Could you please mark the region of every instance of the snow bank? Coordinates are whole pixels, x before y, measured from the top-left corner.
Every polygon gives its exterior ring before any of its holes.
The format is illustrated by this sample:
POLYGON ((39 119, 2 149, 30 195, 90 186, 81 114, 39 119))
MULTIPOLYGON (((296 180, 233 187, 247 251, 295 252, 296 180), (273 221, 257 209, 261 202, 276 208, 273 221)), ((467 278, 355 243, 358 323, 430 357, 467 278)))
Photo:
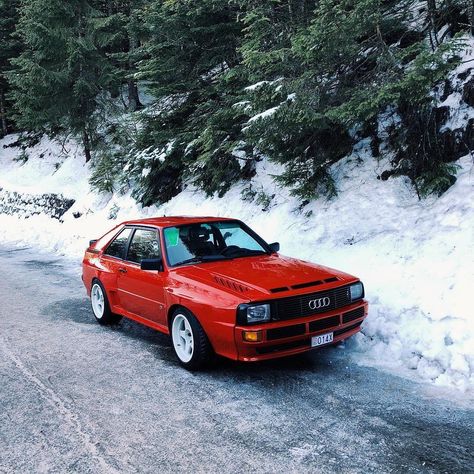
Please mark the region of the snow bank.
POLYGON ((63 143, 51 140, 44 136, 38 144, 31 148, 26 148, 23 153, 26 161, 23 165, 22 161, 16 162, 23 151, 16 147, 8 147, 18 141, 18 135, 9 135, 0 141, 0 187, 10 191, 23 192, 29 194, 59 194, 64 190, 67 197, 73 199, 82 196, 85 189, 88 189, 89 170, 88 166, 84 166, 83 153, 82 148, 74 141, 68 140, 63 143))
POLYGON ((474 213, 472 160, 469 156, 458 161, 461 166, 456 184, 439 199, 431 198, 420 202, 404 177, 383 182, 376 178, 388 163, 377 163, 370 155, 368 142, 361 142, 353 154, 333 168, 340 194, 334 201, 315 201, 299 212, 297 201, 275 185, 270 177, 280 171, 273 163, 261 162, 251 189, 268 197, 264 212, 256 202, 243 201, 241 193, 248 183, 236 186, 222 199, 205 197, 202 193, 189 188, 164 206, 143 209, 128 195, 99 196, 89 190, 87 179, 90 172, 73 144, 66 151, 46 139, 28 152, 30 158, 26 164, 12 161, 21 151, 1 146, 14 138, 8 137, 0 143, 0 185, 8 190, 40 194, 53 191, 75 199, 75 204, 63 217, 63 222, 44 216, 33 216, 24 220, 0 214, 0 240, 38 246, 72 257, 78 264, 89 239, 98 237, 119 221, 131 218, 179 214, 232 216, 242 219, 269 241, 280 241, 282 253, 328 265, 357 275, 364 281, 371 308, 362 333, 348 343, 355 358, 362 363, 382 366, 441 385, 471 391, 474 387, 474 318, 469 297, 474 281, 474 213))
MULTIPOLYGON (((267 193, 276 195, 268 212, 263 212, 256 205, 240 201, 240 190, 237 186, 223 199, 207 199, 199 193, 185 192, 159 210, 167 215, 181 214, 235 216, 244 220, 268 241, 280 240, 282 253, 345 270, 359 276, 365 283, 371 307, 361 335, 356 338, 355 347, 363 361, 393 368, 414 369, 419 377, 443 385, 451 385, 466 391, 474 386, 474 317, 468 296, 474 285, 474 215, 472 158, 466 157, 459 162, 462 168, 455 186, 439 199, 432 198, 421 202, 416 198, 409 183, 403 178, 382 182, 376 178, 383 168, 375 169, 373 159, 366 159, 359 165, 358 158, 368 155, 368 150, 363 148, 335 168, 340 191, 338 198, 331 202, 318 201, 305 208, 303 213, 296 211, 297 203, 268 182, 260 184, 267 193)), ((262 177, 278 172, 264 162, 257 174, 262 177)))

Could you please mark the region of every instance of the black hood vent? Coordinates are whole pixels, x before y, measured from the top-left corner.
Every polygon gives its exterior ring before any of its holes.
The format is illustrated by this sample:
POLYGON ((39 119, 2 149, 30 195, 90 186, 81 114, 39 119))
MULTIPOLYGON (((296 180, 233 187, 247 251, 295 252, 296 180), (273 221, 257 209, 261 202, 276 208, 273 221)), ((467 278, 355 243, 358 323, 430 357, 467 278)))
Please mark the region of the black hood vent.
POLYGON ((322 280, 313 281, 299 284, 293 285, 290 287, 279 287, 268 290, 272 293, 278 293, 286 291, 289 291, 290 289, 297 290, 295 289, 300 289, 317 286, 327 283, 335 282, 339 280, 337 277, 332 277, 322 280))

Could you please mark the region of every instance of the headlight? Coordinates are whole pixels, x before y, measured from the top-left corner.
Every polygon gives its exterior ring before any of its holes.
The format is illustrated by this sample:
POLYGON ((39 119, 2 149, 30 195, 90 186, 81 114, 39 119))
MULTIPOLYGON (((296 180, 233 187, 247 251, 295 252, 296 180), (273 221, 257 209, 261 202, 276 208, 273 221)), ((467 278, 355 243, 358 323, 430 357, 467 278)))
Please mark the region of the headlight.
POLYGON ((252 305, 243 304, 238 307, 238 322, 241 324, 249 324, 268 321, 271 319, 271 315, 270 304, 252 305))
POLYGON ((363 283, 359 282, 350 286, 351 301, 355 301, 363 298, 364 296, 364 288, 363 283))
POLYGON ((262 321, 266 321, 270 320, 270 304, 262 304, 264 305, 252 306, 247 307, 247 322, 251 323, 256 322, 262 321))

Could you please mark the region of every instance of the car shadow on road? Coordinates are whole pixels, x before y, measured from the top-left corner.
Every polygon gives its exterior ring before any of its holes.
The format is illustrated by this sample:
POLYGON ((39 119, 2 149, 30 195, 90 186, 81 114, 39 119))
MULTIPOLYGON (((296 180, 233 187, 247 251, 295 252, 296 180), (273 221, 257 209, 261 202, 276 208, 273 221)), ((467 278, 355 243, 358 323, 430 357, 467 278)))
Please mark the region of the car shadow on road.
POLYGON ((92 325, 98 328, 121 333, 125 336, 140 341, 147 342, 168 343, 168 337, 164 334, 125 318, 122 319, 118 324, 107 326, 102 326, 98 324, 93 315, 89 298, 72 298, 55 302, 44 308, 44 313, 52 314, 55 319, 67 320, 84 325, 92 325))
POLYGON ((90 300, 87 298, 72 298, 68 299, 65 299, 51 303, 44 307, 42 313, 48 315, 52 315, 53 318, 57 320, 68 320, 76 323, 85 324, 97 324, 90 310, 90 300))
MULTIPOLYGON (((210 367, 200 373, 201 375, 216 378, 232 376, 245 379, 257 379, 272 372, 276 378, 280 373, 287 377, 291 374, 324 373, 336 371, 336 366, 341 365, 341 350, 336 347, 326 347, 292 356, 259 362, 239 362, 216 356, 210 367)), ((142 350, 144 349, 151 353, 158 359, 171 367, 180 367, 171 345, 169 337, 153 329, 125 318, 115 325, 105 327, 98 324, 93 316, 88 298, 71 298, 54 302, 43 308, 43 313, 50 315, 56 320, 69 321, 80 325, 95 326, 98 331, 104 330, 119 333, 124 337, 139 343, 142 350)))
POLYGON ((122 319, 118 324, 107 326, 102 326, 98 324, 93 315, 90 304, 89 298, 70 298, 57 301, 46 306, 43 310, 44 314, 51 315, 55 320, 68 321, 82 325, 86 325, 96 329, 98 331, 107 331, 115 333, 119 333, 128 339, 131 339, 141 344, 141 348, 153 353, 155 353, 157 348, 159 353, 157 356, 163 356, 163 360, 173 359, 172 348, 169 339, 169 337, 153 329, 125 318, 122 319))
POLYGON ((297 375, 311 373, 323 373, 332 372, 337 363, 332 359, 339 355, 337 349, 333 347, 329 347, 275 359, 257 362, 240 362, 218 357, 212 368, 207 371, 210 375, 219 376, 223 374, 238 376, 246 378, 258 378, 272 374, 276 377, 281 373, 285 378, 292 374, 297 375))

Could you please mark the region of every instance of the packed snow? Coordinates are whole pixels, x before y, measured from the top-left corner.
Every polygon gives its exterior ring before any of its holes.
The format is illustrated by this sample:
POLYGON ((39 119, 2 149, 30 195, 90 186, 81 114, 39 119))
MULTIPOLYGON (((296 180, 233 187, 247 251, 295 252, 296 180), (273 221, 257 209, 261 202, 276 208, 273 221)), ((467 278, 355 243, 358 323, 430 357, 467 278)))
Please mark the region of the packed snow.
POLYGON ((118 222, 132 218, 166 215, 211 215, 236 217, 246 222, 268 241, 280 241, 283 254, 316 262, 358 275, 365 284, 370 311, 362 332, 345 345, 360 363, 383 367, 439 385, 453 387, 470 394, 474 386, 474 318, 470 301, 474 280, 474 175, 472 158, 468 155, 459 161, 460 168, 456 184, 441 197, 419 201, 405 177, 382 181, 377 178, 389 163, 371 157, 369 141, 361 141, 351 156, 334 166, 333 171, 339 190, 339 196, 331 201, 318 200, 300 209, 297 200, 275 184, 271 176, 281 172, 277 166, 264 160, 258 164, 257 176, 250 184, 254 191, 265 194, 270 202, 265 211, 255 202, 241 199, 248 183, 237 184, 223 198, 209 197, 190 187, 161 207, 141 208, 130 195, 97 195, 88 186, 89 169, 75 144, 70 142, 63 146, 44 137, 38 145, 26 150, 29 158, 25 163, 14 160, 22 153, 19 148, 3 148, 18 137, 10 136, 0 141, 0 188, 31 194, 54 192, 77 201, 60 220, 41 215, 25 219, 0 214, 0 241, 42 248, 74 259, 79 264, 88 240, 99 237, 118 222))

